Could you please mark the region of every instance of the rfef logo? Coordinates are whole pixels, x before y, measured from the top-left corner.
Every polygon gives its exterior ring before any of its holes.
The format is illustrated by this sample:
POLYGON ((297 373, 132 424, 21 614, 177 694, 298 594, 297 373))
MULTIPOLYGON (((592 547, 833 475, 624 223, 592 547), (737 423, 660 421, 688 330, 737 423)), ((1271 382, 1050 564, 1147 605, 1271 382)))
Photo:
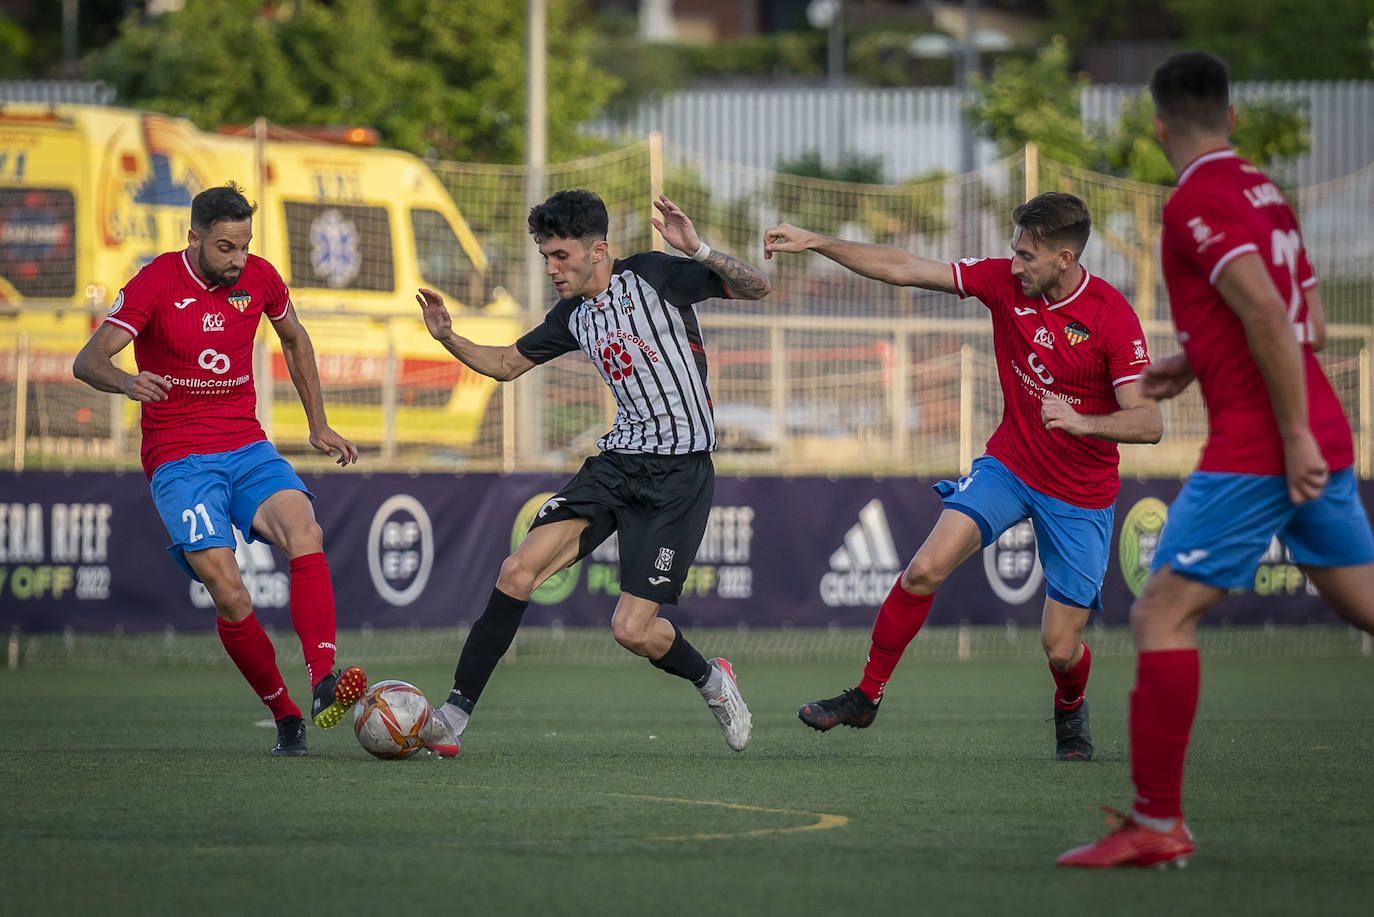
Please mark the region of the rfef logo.
POLYGON ((432 569, 435 553, 435 546, 431 519, 420 501, 407 493, 388 497, 376 511, 369 532, 367 544, 369 572, 378 594, 391 605, 402 606, 410 604, 423 593, 432 569))
POLYGON ((1033 524, 1028 520, 1022 520, 1005 531, 983 550, 984 569, 989 583, 997 597, 1009 604, 1022 604, 1035 595, 1043 579, 1033 524))

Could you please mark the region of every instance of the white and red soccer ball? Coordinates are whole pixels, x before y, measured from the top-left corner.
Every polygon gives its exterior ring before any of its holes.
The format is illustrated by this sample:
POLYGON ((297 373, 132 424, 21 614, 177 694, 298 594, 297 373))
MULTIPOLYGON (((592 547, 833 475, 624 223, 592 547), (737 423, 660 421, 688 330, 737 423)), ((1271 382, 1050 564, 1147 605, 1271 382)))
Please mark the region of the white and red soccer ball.
POLYGON ((399 680, 386 680, 374 684, 356 704, 354 710, 354 731, 361 746, 369 753, 379 758, 390 759, 410 757, 424 748, 433 731, 431 724, 434 714, 431 705, 423 693, 413 685, 399 680))

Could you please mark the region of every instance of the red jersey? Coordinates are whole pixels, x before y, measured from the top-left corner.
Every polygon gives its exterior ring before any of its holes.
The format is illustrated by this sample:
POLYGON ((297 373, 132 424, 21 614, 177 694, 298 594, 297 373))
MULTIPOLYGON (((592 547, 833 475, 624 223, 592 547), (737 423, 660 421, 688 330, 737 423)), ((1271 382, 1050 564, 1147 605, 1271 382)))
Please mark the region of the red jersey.
POLYGON ((1085 270, 1080 285, 1066 297, 1054 303, 1044 296, 1029 298, 1011 271, 1011 259, 965 259, 952 265, 955 285, 961 296, 974 296, 984 303, 992 315, 994 351, 1004 403, 1003 419, 987 443, 986 454, 998 459, 1027 485, 1060 500, 1085 508, 1110 507, 1119 489, 1117 443, 1045 429, 1041 417, 1041 402, 1049 392, 1064 398, 1079 414, 1100 415, 1118 411, 1115 387, 1138 379, 1149 360, 1145 337, 1132 307, 1115 288, 1085 270))
POLYGON ((1248 253, 1259 254, 1288 309, 1288 315, 1304 351, 1309 424, 1329 467, 1334 471, 1350 466, 1354 461, 1351 431, 1338 399, 1312 351, 1304 290, 1316 284, 1294 213, 1282 194, 1262 171, 1227 148, 1200 157, 1180 173, 1178 186, 1163 209, 1161 260, 1178 340, 1198 379, 1209 417, 1209 433, 1197 470, 1266 475, 1284 475, 1283 447, 1267 389, 1247 343, 1243 324, 1214 287, 1220 275, 1232 260, 1248 253))
POLYGON ((227 452, 266 438, 256 416, 256 396, 252 373, 253 341, 262 313, 275 322, 287 316, 289 290, 275 268, 264 259, 250 254, 240 277, 231 287, 209 286, 193 272, 185 251, 162 254, 142 269, 119 293, 105 320, 133 335, 137 369, 166 377, 172 385, 166 401, 142 403, 142 464, 149 479, 159 465, 194 454, 227 452))

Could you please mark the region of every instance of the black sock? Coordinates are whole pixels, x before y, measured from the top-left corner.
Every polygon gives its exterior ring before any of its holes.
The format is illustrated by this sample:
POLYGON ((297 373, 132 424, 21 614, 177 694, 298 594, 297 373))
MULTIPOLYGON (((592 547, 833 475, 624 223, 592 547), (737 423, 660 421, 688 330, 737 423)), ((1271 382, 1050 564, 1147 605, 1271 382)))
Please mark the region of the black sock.
POLYGON ((673 627, 675 635, 673 642, 667 652, 659 659, 650 661, 653 666, 671 674, 688 680, 698 687, 704 685, 710 674, 710 666, 699 652, 683 637, 682 633, 675 623, 669 622, 673 627))
POLYGON ((449 700, 471 713, 496 666, 513 641, 528 603, 514 598, 494 588, 484 611, 473 625, 461 651, 454 678, 454 692, 449 700))

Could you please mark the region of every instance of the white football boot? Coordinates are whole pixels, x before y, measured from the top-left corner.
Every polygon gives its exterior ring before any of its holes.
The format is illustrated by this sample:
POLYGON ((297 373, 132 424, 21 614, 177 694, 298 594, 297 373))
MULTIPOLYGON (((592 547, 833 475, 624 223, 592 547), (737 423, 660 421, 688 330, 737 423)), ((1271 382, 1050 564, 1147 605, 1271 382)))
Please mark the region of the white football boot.
POLYGON ((434 709, 430 720, 421 735, 428 753, 438 758, 453 758, 458 756, 461 746, 461 735, 466 726, 468 714, 454 705, 446 703, 434 709))
POLYGON ((712 673, 701 690, 712 712, 719 723, 728 745, 732 750, 741 751, 749 744, 752 730, 752 719, 749 710, 740 693, 732 667, 728 660, 718 657, 711 660, 712 673))

